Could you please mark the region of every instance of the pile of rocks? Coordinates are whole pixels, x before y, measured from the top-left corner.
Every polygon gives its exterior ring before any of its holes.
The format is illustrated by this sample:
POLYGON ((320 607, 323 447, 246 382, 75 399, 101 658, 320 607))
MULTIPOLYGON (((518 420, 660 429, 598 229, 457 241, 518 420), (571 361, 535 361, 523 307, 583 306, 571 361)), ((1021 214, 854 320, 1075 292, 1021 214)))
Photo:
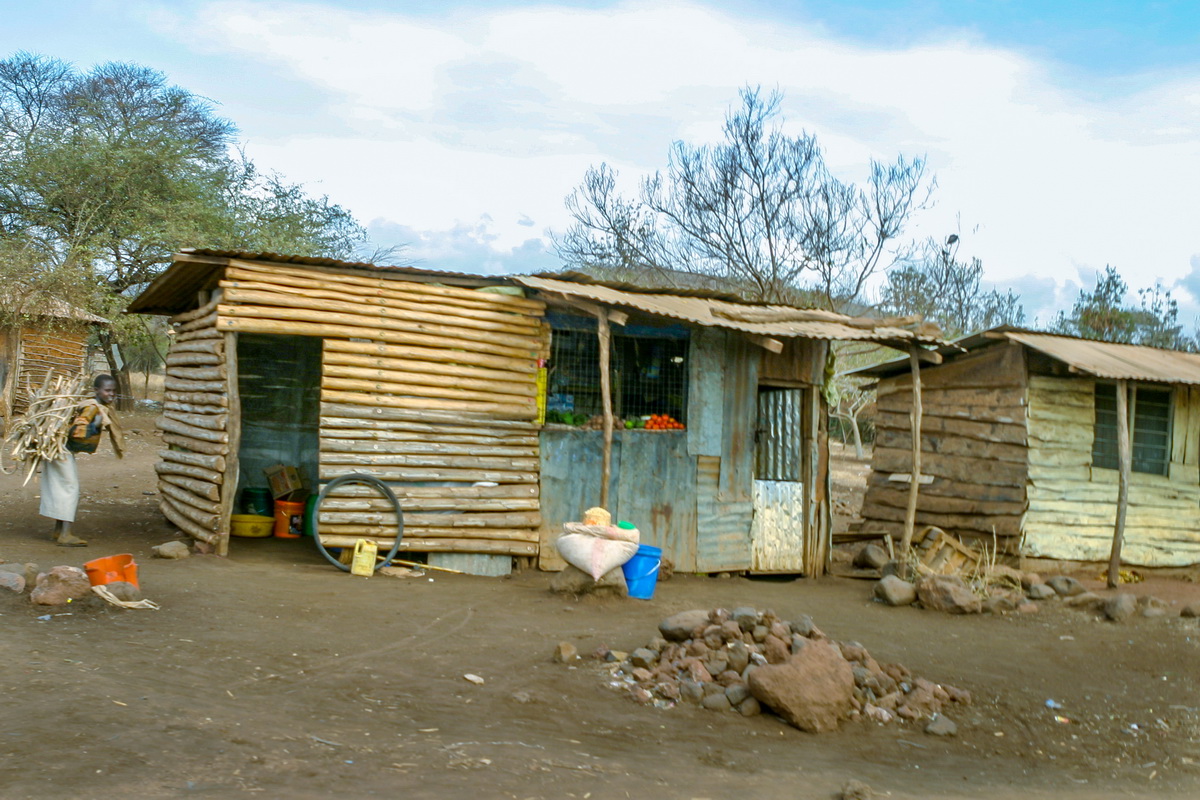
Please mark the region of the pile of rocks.
POLYGON ((629 691, 638 702, 668 707, 683 701, 714 711, 733 711, 749 717, 767 708, 802 730, 816 732, 835 730, 842 719, 864 718, 881 723, 926 721, 930 733, 954 734, 953 723, 940 714, 947 703, 970 704, 971 693, 913 676, 908 669, 898 664, 879 664, 860 643, 831 641, 806 615, 787 622, 773 612, 744 608, 683 611, 661 621, 658 636, 628 655, 601 649, 595 656, 611 663, 616 687, 629 691))
MULTIPOLYGON (((15 564, 0 563, 0 587, 16 594, 28 593, 30 602, 36 606, 61 606, 92 598, 93 594, 90 581, 85 571, 79 567, 64 565, 55 566, 44 572, 34 563, 15 564)), ((142 598, 137 586, 123 582, 108 583, 109 590, 119 599, 134 601, 142 598)))

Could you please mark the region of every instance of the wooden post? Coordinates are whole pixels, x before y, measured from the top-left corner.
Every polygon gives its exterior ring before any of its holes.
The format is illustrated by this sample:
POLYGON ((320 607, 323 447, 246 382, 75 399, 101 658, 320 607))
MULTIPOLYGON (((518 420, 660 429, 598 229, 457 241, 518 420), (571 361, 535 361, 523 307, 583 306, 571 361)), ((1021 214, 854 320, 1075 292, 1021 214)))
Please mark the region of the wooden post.
POLYGON ((1111 552, 1107 575, 1107 584, 1109 588, 1116 588, 1119 583, 1119 570, 1128 502, 1129 485, 1131 477, 1131 443, 1128 408, 1128 381, 1119 380, 1116 389, 1117 437, 1118 441, 1119 483, 1116 514, 1111 552))
POLYGON ((908 500, 905 518, 905 526, 900 550, 902 559, 908 556, 914 534, 916 513, 921 473, 921 430, 923 413, 921 388, 919 348, 915 344, 910 346, 910 360, 912 384, 912 405, 910 413, 911 451, 911 468, 908 500))
POLYGON ((599 507, 609 509, 609 487, 611 472, 612 444, 614 423, 612 411, 612 393, 610 369, 610 356, 611 332, 606 312, 602 308, 597 314, 599 349, 599 361, 601 392, 601 398, 603 409, 603 431, 602 470, 599 507))
POLYGON ((231 515, 236 511, 236 497, 239 480, 240 460, 239 456, 241 432, 241 408, 239 386, 239 368, 237 356, 238 333, 227 332, 223 334, 228 404, 225 426, 228 438, 229 451, 226 457, 226 468, 222 476, 221 503, 217 527, 216 555, 223 556, 228 555, 231 523, 231 515))

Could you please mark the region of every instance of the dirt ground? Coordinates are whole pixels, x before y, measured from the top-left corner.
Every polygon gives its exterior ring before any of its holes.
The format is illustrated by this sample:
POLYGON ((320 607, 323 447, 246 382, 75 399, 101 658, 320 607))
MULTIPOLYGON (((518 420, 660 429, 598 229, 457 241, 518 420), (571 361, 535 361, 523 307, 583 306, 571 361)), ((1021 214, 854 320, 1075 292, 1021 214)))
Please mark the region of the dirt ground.
MULTIPOLYGON (((848 779, 863 780, 883 796, 1004 798, 1195 797, 1200 790, 1200 623, 1176 617, 1114 625, 1053 603, 1029 616, 961 618, 871 603, 869 582, 844 580, 764 580, 678 576, 660 586, 654 601, 573 601, 549 594, 547 576, 531 571, 500 580, 429 573, 425 578, 354 578, 323 563, 308 540, 235 540, 230 558, 151 559, 149 547, 175 537, 155 509, 152 462, 158 446, 149 420, 131 420, 130 455, 119 463, 107 454, 80 459, 85 498, 78 530, 93 543, 84 551, 52 547, 36 510, 37 487, 0 477, 0 558, 52 566, 125 551, 137 556, 143 589, 163 610, 123 611, 90 600, 61 609, 35 609, 24 596, 0 595, 0 672, 4 692, 0 728, 0 794, 5 798, 349 797, 672 798, 831 798, 848 779), (683 706, 667 710, 642 707, 609 688, 593 660, 569 667, 549 661, 556 643, 567 639, 585 655, 603 645, 626 651, 649 640, 660 617, 686 608, 745 605, 775 609, 784 619, 807 613, 833 638, 861 641, 880 661, 901 661, 917 674, 972 690, 976 704, 953 713, 960 734, 948 740, 927 736, 918 728, 854 722, 829 735, 802 734, 769 715, 749 719, 683 706), (484 677, 482 687, 463 680, 465 672, 484 677)), ((1197 597, 1196 583, 1154 578, 1138 588, 1181 603, 1197 597)))

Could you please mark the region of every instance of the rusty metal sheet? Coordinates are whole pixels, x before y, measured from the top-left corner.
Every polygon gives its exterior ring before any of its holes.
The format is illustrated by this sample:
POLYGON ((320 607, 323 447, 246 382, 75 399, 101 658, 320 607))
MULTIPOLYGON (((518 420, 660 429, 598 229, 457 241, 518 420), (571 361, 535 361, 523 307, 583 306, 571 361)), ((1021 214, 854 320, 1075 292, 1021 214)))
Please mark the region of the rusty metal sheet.
POLYGON ((725 502, 718 499, 722 460, 718 457, 698 456, 697 461, 697 572, 745 570, 751 567, 751 527, 753 515, 753 503, 751 498, 735 502, 725 502))
POLYGON ((757 572, 804 572, 805 535, 805 484, 793 481, 756 480, 754 490, 754 516, 752 532, 753 550, 753 570, 757 572))
POLYGON ((828 340, 910 342, 928 344, 945 344, 940 338, 896 327, 860 327, 861 320, 832 312, 776 305, 739 303, 711 298, 676 294, 626 291, 601 285, 530 276, 515 276, 511 279, 521 285, 537 290, 608 305, 621 306, 656 315, 680 320, 703 326, 722 328, 771 337, 798 337, 828 340), (786 321, 755 321, 776 316, 797 317, 786 321))
POLYGON ((802 445, 804 389, 775 389, 758 391, 758 423, 756 433, 756 477, 761 481, 801 481, 803 477, 803 464, 802 445))

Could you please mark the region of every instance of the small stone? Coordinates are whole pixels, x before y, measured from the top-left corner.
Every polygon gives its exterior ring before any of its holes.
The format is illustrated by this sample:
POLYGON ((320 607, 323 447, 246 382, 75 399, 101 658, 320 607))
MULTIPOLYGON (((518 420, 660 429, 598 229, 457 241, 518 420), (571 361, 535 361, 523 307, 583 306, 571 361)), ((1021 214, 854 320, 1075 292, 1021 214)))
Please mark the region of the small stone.
POLYGON ((123 581, 116 581, 106 585, 106 588, 111 592, 116 599, 127 602, 136 602, 142 599, 142 594, 137 586, 131 583, 123 581))
POLYGON ((753 629, 752 634, 753 638, 756 643, 763 643, 769 634, 769 629, 766 625, 759 624, 753 629))
POLYGON ((643 687, 637 687, 631 693, 634 700, 640 704, 645 705, 650 704, 654 699, 652 693, 643 687))
POLYGON ((750 660, 750 652, 746 645, 742 642, 734 642, 727 648, 728 668, 740 673, 744 671, 750 660))
POLYGON ((950 736, 955 736, 957 732, 957 725, 947 717, 937 713, 923 729, 926 734, 945 737, 950 736))
POLYGON ((0 565, 0 572, 6 572, 21 575, 24 579, 26 589, 32 589, 36 584, 40 569, 36 563, 4 563, 0 565))
POLYGON ((658 695, 666 699, 676 701, 681 700, 681 691, 679 683, 675 681, 662 681, 655 685, 654 690, 658 695))
POLYGON ((1168 616, 1169 612, 1166 608, 1155 606, 1148 606, 1142 609, 1141 614, 1144 618, 1162 618, 1168 616))
POLYGON ((792 633, 800 635, 807 638, 811 638, 817 629, 810 615, 800 615, 788 625, 792 633))
POLYGON ((726 654, 722 651, 717 651, 710 654, 708 659, 704 663, 707 670, 713 675, 719 675, 728 670, 728 660, 726 654))
POLYGON ((731 613, 731 619, 738 624, 741 630, 745 632, 749 632, 753 631, 754 627, 759 624, 760 616, 757 610, 751 607, 742 606, 733 609, 731 613))
POLYGON ((740 683, 745 683, 738 672, 731 670, 726 670, 716 676, 716 682, 722 686, 727 687, 740 683))
POLYGON ((790 626, 778 621, 771 624, 769 634, 783 641, 789 641, 792 634, 790 626))
POLYGON ((533 696, 527 691, 517 691, 511 694, 510 697, 513 701, 522 704, 527 704, 533 701, 533 696))
POLYGON ((907 581, 914 577, 912 568, 906 561, 890 560, 884 564, 881 570, 881 577, 895 576, 907 581))
POLYGON ((462 676, 465 680, 475 685, 485 685, 485 679, 480 676, 471 673, 467 673, 462 676))
POLYGON ((634 667, 644 668, 648 669, 653 667, 658 659, 658 653, 647 648, 638 648, 631 653, 629 658, 634 667))
POLYGON ((910 583, 895 575, 888 575, 875 584, 874 591, 874 596, 890 606, 903 606, 910 605, 916 601, 917 597, 916 588, 910 583))
POLYGON ((849 780, 843 785, 840 795, 840 800, 872 800, 876 797, 875 793, 869 785, 857 780, 849 780))
POLYGON ((686 678, 678 682, 681 699, 686 702, 694 704, 699 704, 704 696, 703 686, 698 682, 686 678))
POLYGON ((1039 585, 1044 585, 1044 581, 1040 574, 1033 572, 1023 572, 1021 575, 1021 585, 1024 590, 1028 591, 1032 586, 1039 585))
POLYGON ((677 613, 661 621, 658 627, 660 633, 666 640, 681 642, 691 638, 692 630, 699 626, 708 624, 708 610, 696 609, 677 613))
POLYGON ((578 658, 578 654, 576 646, 569 642, 563 641, 558 643, 553 654, 553 661, 560 663, 569 663, 574 661, 578 658))
POLYGON ((10 572, 0 572, 0 587, 15 593, 19 593, 23 592, 26 584, 25 577, 21 574, 10 572))
POLYGON ((1046 582, 1058 595, 1066 597, 1076 596, 1085 592, 1086 590, 1080 582, 1074 578, 1068 576, 1056 575, 1047 579, 1046 582))
POLYGON ((855 556, 853 563, 854 567, 862 569, 881 569, 889 560, 886 551, 878 545, 871 543, 861 548, 855 556))
POLYGON ((653 680, 654 674, 648 669, 641 667, 636 667, 631 671, 631 675, 636 682, 641 683, 647 683, 653 680))
POLYGON ((191 553, 187 545, 181 541, 171 541, 151 547, 153 554, 157 557, 167 559, 181 559, 189 557, 191 553))
POLYGON ((799 634, 791 634, 790 651, 793 655, 797 653, 805 646, 809 643, 809 640, 799 634))
POLYGON ((983 612, 993 614, 1004 614, 1013 612, 1017 609, 1018 603, 1012 598, 1006 595, 1001 594, 992 596, 983 601, 982 608, 983 612))
POLYGON ((755 716, 761 714, 761 706, 758 700, 751 696, 747 698, 737 706, 738 713, 745 717, 755 716))
POLYGON ((951 702, 961 705, 970 705, 972 701, 971 691, 962 689, 949 685, 941 685, 941 687, 946 694, 951 702))
POLYGON ((55 566, 47 573, 43 573, 38 576, 37 583, 30 596, 32 604, 58 606, 92 595, 91 584, 85 572, 80 568, 69 566, 55 566))
POLYGON ((1017 606, 1016 611, 1021 614, 1026 614, 1037 613, 1039 609, 1038 604, 1028 601, 1021 603, 1017 606))
POLYGON ((1180 616, 1186 618, 1193 618, 1200 617, 1200 602, 1195 602, 1185 606, 1181 611, 1180 616))
POLYGON ((771 664, 781 664, 787 661, 791 654, 791 649, 789 644, 773 635, 769 635, 763 643, 763 654, 766 658, 767 662, 771 664))
POLYGON ((668 642, 660 636, 656 636, 645 646, 649 649, 652 650, 656 653, 662 653, 668 645, 668 642))
POLYGON ((1064 601, 1066 606, 1079 608, 1098 608, 1104 604, 1104 598, 1095 593, 1086 591, 1076 595, 1066 597, 1064 601))
POLYGON ((727 686, 724 693, 732 706, 738 706, 751 695, 748 685, 739 682, 727 686))
POLYGON ((719 626, 731 619, 731 613, 728 609, 722 608, 713 608, 708 613, 708 619, 710 623, 719 626))
POLYGON ((1165 609, 1169 607, 1169 604, 1165 601, 1152 595, 1143 595, 1138 597, 1138 605, 1142 608, 1158 608, 1165 609))
POLYGON ((704 683, 702 687, 704 696, 707 697, 714 694, 724 694, 725 687, 719 685, 714 682, 707 682, 709 683, 704 683))
POLYGON ((855 685, 860 688, 866 688, 869 682, 873 681, 874 677, 870 670, 858 665, 852 665, 852 672, 854 679, 855 685))
POLYGON ((709 651, 708 645, 701 640, 690 640, 686 647, 686 652, 688 656, 700 658, 704 658, 708 655, 709 651))
POLYGON ((1119 593, 1108 599, 1104 604, 1103 610, 1106 618, 1115 622, 1121 622, 1133 616, 1137 609, 1137 599, 1134 595, 1126 593, 1119 593))
POLYGON ((722 635, 722 630, 720 625, 713 624, 705 628, 703 634, 703 640, 711 650, 721 647, 724 642, 722 635))
POLYGON ((721 624, 721 635, 724 642, 741 641, 742 631, 738 623, 732 620, 728 620, 721 624))
POLYGON ((1026 589, 1026 596, 1032 600, 1043 600, 1048 599, 1057 595, 1056 591, 1046 583, 1037 583, 1030 586, 1026 589))
POLYGON ((707 695, 701 702, 701 706, 706 709, 713 711, 727 711, 731 709, 731 703, 724 692, 707 695))

